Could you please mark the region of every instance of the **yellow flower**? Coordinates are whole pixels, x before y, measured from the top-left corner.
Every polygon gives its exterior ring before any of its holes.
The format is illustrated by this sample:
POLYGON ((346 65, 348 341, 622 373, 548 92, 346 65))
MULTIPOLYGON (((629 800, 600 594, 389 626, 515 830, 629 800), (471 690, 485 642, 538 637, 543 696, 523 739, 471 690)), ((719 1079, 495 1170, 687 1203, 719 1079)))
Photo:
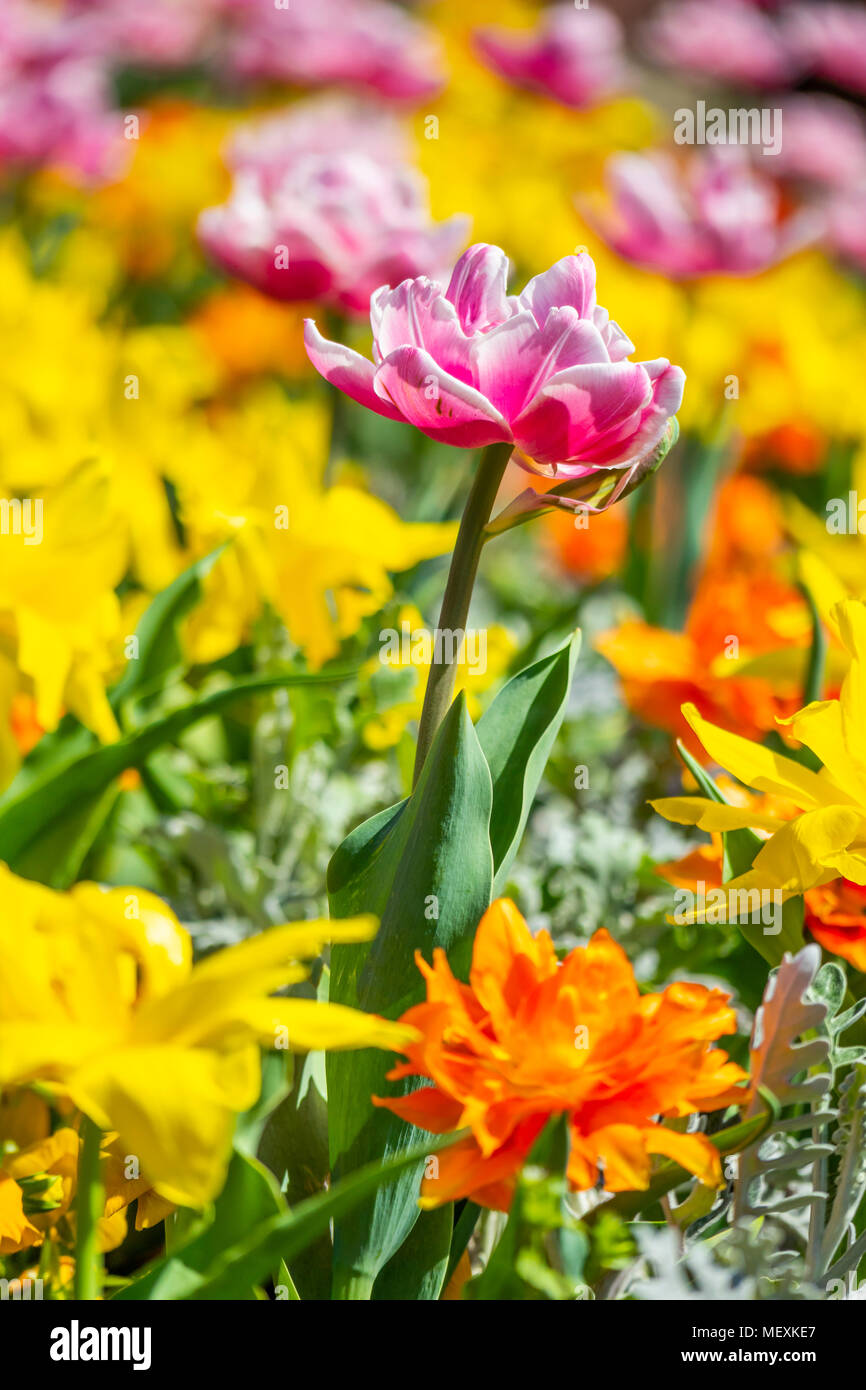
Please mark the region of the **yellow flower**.
POLYGON ((125 572, 124 543, 108 504, 106 473, 97 463, 84 466, 64 484, 46 492, 19 513, 9 512, 8 534, 0 535, 0 718, 6 739, 0 746, 1 771, 9 775, 18 759, 10 731, 15 697, 22 689, 34 696, 34 717, 39 728, 54 730, 64 710, 70 710, 104 742, 117 736, 117 727, 105 694, 106 679, 116 669, 121 646, 121 608, 113 588, 125 572))
POLYGON ((788 898, 841 876, 857 884, 866 885, 866 602, 848 598, 834 609, 833 618, 851 662, 838 699, 813 702, 784 722, 793 736, 816 755, 823 766, 817 773, 789 758, 702 720, 694 706, 686 705, 682 711, 711 760, 733 773, 740 781, 759 791, 786 798, 801 811, 790 821, 693 796, 666 798, 651 803, 666 818, 681 824, 696 825, 709 832, 751 827, 773 832, 757 854, 751 869, 725 886, 731 889, 779 889, 788 898))
MULTIPOLYGON (((377 677, 384 669, 407 674, 409 686, 394 703, 388 704, 364 722, 362 737, 367 746, 378 750, 394 746, 409 723, 420 719, 427 679, 434 654, 434 634, 427 629, 418 610, 411 605, 404 605, 400 610, 390 645, 383 646, 381 655, 368 662, 362 673, 362 681, 375 691, 377 677)), ((467 632, 456 666, 455 695, 465 690, 469 715, 475 720, 482 710, 479 696, 504 674, 518 643, 502 625, 494 624, 477 634, 467 632)))
POLYGON ((239 409, 218 416, 210 433, 196 432, 178 447, 177 489, 183 521, 195 552, 205 554, 223 539, 234 537, 233 543, 207 578, 204 598, 187 625, 188 647, 195 661, 213 660, 234 649, 245 637, 265 601, 271 604, 312 667, 318 667, 338 652, 340 641, 356 632, 365 617, 380 610, 394 593, 389 573, 406 570, 422 560, 451 550, 457 525, 405 523, 392 508, 357 485, 340 481, 326 488, 323 475, 327 451, 328 415, 317 402, 288 402, 278 389, 262 387, 248 396, 239 409))
POLYGON ((260 1086, 259 1044, 302 1049, 402 1046, 406 1029, 337 1005, 271 995, 274 990, 306 977, 299 960, 315 956, 326 941, 366 941, 376 928, 369 917, 330 923, 317 920, 278 927, 191 965, 191 940, 170 909, 150 892, 82 884, 64 895, 19 878, 0 869, 0 1087, 39 1082, 53 1086, 104 1131, 115 1131, 159 1196, 181 1205, 200 1206, 219 1191, 230 1147, 235 1117, 256 1102, 260 1086))

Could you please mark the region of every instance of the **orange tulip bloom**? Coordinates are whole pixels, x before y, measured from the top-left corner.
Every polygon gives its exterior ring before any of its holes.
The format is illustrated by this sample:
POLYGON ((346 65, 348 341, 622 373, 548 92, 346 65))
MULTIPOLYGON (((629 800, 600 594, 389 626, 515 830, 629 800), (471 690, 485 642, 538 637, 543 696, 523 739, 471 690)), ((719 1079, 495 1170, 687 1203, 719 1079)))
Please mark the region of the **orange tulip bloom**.
POLYGON ((711 1042, 735 1029, 735 1016, 725 993, 678 981, 659 993, 640 994, 627 956, 604 929, 560 963, 546 931, 533 936, 514 904, 501 898, 487 910, 476 933, 469 986, 455 979, 441 950, 434 952, 433 966, 415 956, 427 984, 427 1001, 408 1010, 401 1020, 419 1031, 421 1039, 404 1049, 408 1060, 388 1074, 391 1080, 417 1075, 433 1082, 399 1098, 373 1100, 419 1127, 439 1134, 469 1126, 472 1135, 439 1154, 422 1188, 421 1206, 431 1207, 467 1196, 485 1206, 507 1210, 517 1175, 549 1117, 566 1111, 570 1119, 569 1182, 574 1189, 591 1189, 602 1175, 606 1190, 645 1189, 650 1182, 652 1154, 669 1156, 711 1187, 721 1181, 720 1155, 705 1135, 668 1129, 659 1121, 743 1102, 745 1073, 711 1042))
POLYGON ((708 757, 680 712, 682 703, 693 703, 705 719, 756 741, 802 705, 802 687, 797 680, 772 679, 740 671, 740 664, 749 658, 795 647, 808 648, 811 630, 807 606, 797 589, 773 575, 714 571, 703 577, 691 605, 684 633, 675 633, 633 620, 597 638, 596 647, 619 672, 627 705, 644 721, 678 736, 702 763, 708 757))

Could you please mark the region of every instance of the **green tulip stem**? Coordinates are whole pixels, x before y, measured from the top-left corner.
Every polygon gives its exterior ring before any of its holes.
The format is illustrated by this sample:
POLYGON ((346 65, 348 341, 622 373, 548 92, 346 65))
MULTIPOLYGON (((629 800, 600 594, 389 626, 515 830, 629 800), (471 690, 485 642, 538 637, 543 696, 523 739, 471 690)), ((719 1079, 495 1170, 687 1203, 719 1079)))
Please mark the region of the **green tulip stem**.
MULTIPOLYGON (((462 517, 450 567, 436 634, 465 632, 473 588, 482 549, 486 539, 485 528, 489 522, 501 481, 513 447, 506 443, 497 443, 483 449, 462 517)), ((434 643, 434 656, 430 667, 419 728, 413 785, 417 783, 436 733, 452 701, 456 674, 455 660, 461 644, 443 640, 434 643)))
POLYGON ((101 1296, 101 1256, 98 1244, 98 1223, 104 1211, 104 1197, 100 1166, 101 1129, 85 1116, 82 1117, 77 1179, 74 1298, 79 1301, 97 1301, 101 1296))

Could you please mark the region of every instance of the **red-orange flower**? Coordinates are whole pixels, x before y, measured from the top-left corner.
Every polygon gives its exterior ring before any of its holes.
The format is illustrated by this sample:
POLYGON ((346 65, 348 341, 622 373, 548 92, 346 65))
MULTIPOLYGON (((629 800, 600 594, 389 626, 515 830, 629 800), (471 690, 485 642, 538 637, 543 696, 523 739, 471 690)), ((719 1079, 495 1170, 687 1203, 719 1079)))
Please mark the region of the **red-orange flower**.
POLYGON ((627 956, 604 929, 560 963, 546 931, 533 936, 514 904, 501 898, 487 910, 476 933, 469 986, 455 979, 441 950, 435 952, 432 966, 415 956, 427 984, 427 1001, 407 1011, 402 1020, 420 1032, 420 1040, 406 1048, 407 1060, 388 1074, 391 1080, 418 1075, 433 1082, 398 1098, 373 1100, 419 1127, 439 1134, 469 1126, 472 1135, 437 1155, 438 1172, 424 1180, 421 1205, 431 1206, 468 1196, 482 1205, 507 1210, 517 1174, 549 1117, 564 1112, 569 1115, 571 1147, 567 1177, 575 1190, 594 1187, 601 1173, 607 1191, 647 1188, 653 1155, 669 1156, 710 1186, 721 1182, 720 1155, 705 1135, 668 1129, 659 1121, 743 1102, 745 1073, 711 1042, 735 1029, 735 1016, 725 993, 678 981, 659 993, 640 994, 627 956))
POLYGON ((811 889, 804 894, 804 914, 805 926, 822 947, 846 960, 859 971, 866 973, 866 888, 841 877, 823 886, 811 889))

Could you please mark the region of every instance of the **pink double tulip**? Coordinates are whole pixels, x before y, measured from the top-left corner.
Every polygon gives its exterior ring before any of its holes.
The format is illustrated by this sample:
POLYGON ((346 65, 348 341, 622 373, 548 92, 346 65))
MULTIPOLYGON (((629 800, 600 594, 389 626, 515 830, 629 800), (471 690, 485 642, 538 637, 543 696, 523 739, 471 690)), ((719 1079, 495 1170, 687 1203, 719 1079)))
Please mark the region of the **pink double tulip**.
POLYGON ((683 397, 684 373, 665 359, 632 363, 633 344, 596 300, 594 263, 586 253, 568 256, 531 281, 518 297, 507 293, 508 258, 497 247, 480 244, 463 253, 446 288, 425 276, 376 291, 371 300, 370 313, 374 342, 372 362, 344 345, 323 339, 312 320, 306 323, 305 339, 310 360, 330 383, 378 414, 413 424, 430 438, 467 449, 504 441, 515 446, 515 458, 529 471, 568 480, 584 479, 604 469, 627 469, 656 448, 683 397))
POLYGON ((578 11, 572 4, 557 4, 549 10, 534 32, 525 33, 486 27, 475 32, 475 44, 480 54, 490 67, 515 85, 537 91, 573 108, 586 108, 622 89, 628 80, 624 56, 622 26, 614 14, 595 5, 578 11))
POLYGON ((784 218, 781 193, 772 181, 754 169, 742 150, 728 147, 692 155, 684 164, 663 153, 642 155, 626 154, 613 157, 606 165, 605 177, 610 199, 609 207, 595 218, 602 236, 623 257, 643 267, 679 279, 712 274, 753 274, 768 268, 819 234, 820 222, 806 211, 784 218))
POLYGON ((279 8, 270 0, 223 0, 234 29, 225 60, 238 75, 255 80, 279 81, 306 87, 337 84, 370 89, 382 96, 402 100, 417 100, 434 93, 441 87, 444 77, 439 46, 431 29, 399 6, 378 0, 295 0, 279 8))
POLYGON ((219 265, 272 297, 284 300, 319 299, 342 312, 366 316, 372 291, 385 282, 395 283, 430 266, 448 270, 468 236, 469 220, 458 216, 437 224, 432 221, 423 180, 401 158, 402 137, 388 118, 367 108, 328 99, 292 109, 286 116, 273 118, 238 135, 228 156, 236 177, 228 203, 202 212, 197 230, 203 246, 219 265))
POLYGON ((645 26, 645 37, 648 50, 659 63, 699 76, 713 78, 721 82, 766 89, 787 85, 798 72, 800 64, 774 21, 743 0, 666 0, 645 26))

